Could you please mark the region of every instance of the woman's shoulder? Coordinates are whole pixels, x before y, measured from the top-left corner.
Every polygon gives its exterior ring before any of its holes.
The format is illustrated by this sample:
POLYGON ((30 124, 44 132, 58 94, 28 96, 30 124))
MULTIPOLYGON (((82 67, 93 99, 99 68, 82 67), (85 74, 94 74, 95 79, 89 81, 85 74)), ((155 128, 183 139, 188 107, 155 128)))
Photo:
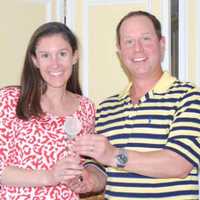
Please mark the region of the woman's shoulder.
POLYGON ((77 95, 77 96, 80 100, 81 101, 86 102, 92 104, 94 104, 92 100, 88 97, 81 95, 77 95))
POLYGON ((79 99, 79 101, 83 104, 89 104, 94 106, 94 102, 88 97, 81 95, 76 95, 79 99))
POLYGON ((95 111, 95 105, 93 101, 88 97, 81 95, 77 95, 76 95, 78 99, 79 97, 79 101, 81 108, 90 109, 95 111))
POLYGON ((5 86, 7 87, 2 87, 0 90, 0 97, 1 99, 6 98, 18 98, 20 93, 20 87, 18 86, 5 86))

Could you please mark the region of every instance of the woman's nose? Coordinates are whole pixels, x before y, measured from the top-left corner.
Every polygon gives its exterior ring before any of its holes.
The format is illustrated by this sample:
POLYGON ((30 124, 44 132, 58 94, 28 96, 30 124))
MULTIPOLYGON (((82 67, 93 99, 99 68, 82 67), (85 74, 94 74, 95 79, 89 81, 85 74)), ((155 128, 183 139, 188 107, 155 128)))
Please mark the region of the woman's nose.
POLYGON ((51 59, 51 65, 57 67, 59 62, 59 60, 57 56, 52 56, 51 59))

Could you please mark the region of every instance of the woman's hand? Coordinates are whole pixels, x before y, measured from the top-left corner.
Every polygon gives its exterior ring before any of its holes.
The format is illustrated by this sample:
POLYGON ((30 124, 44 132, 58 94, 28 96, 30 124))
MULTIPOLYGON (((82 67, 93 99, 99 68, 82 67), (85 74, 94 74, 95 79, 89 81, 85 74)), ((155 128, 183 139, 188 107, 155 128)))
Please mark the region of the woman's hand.
POLYGON ((81 175, 82 173, 83 168, 80 163, 80 159, 77 155, 77 157, 72 156, 68 156, 68 157, 64 159, 59 161, 54 165, 52 169, 50 169, 47 173, 47 185, 56 185, 59 183, 64 183, 64 184, 68 183, 68 180, 70 180, 76 177, 81 175))

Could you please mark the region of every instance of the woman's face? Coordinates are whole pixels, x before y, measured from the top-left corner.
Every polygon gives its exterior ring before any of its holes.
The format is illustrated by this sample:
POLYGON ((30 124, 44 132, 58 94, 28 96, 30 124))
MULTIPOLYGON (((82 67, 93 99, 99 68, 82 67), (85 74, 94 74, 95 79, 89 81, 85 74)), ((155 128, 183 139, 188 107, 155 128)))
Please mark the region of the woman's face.
POLYGON ((73 54, 70 44, 65 40, 61 34, 54 34, 56 35, 46 36, 44 37, 39 40, 36 47, 36 57, 32 56, 33 61, 36 66, 40 71, 41 75, 46 83, 47 83, 47 88, 66 88, 67 82, 70 76, 71 76, 73 64, 75 64, 77 61, 78 56, 76 51, 73 54))

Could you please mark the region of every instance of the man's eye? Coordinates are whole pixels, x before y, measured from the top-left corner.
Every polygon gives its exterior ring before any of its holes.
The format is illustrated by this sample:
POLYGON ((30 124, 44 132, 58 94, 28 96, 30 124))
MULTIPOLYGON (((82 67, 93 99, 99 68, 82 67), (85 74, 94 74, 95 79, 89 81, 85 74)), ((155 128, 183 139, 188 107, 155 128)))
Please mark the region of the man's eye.
POLYGON ((134 45, 134 40, 130 40, 132 39, 128 40, 125 40, 125 44, 128 46, 130 46, 134 45))
POLYGON ((149 37, 144 37, 143 40, 151 40, 151 38, 149 37))
POLYGON ((152 37, 150 36, 145 36, 141 38, 141 41, 148 42, 152 41, 152 37))

